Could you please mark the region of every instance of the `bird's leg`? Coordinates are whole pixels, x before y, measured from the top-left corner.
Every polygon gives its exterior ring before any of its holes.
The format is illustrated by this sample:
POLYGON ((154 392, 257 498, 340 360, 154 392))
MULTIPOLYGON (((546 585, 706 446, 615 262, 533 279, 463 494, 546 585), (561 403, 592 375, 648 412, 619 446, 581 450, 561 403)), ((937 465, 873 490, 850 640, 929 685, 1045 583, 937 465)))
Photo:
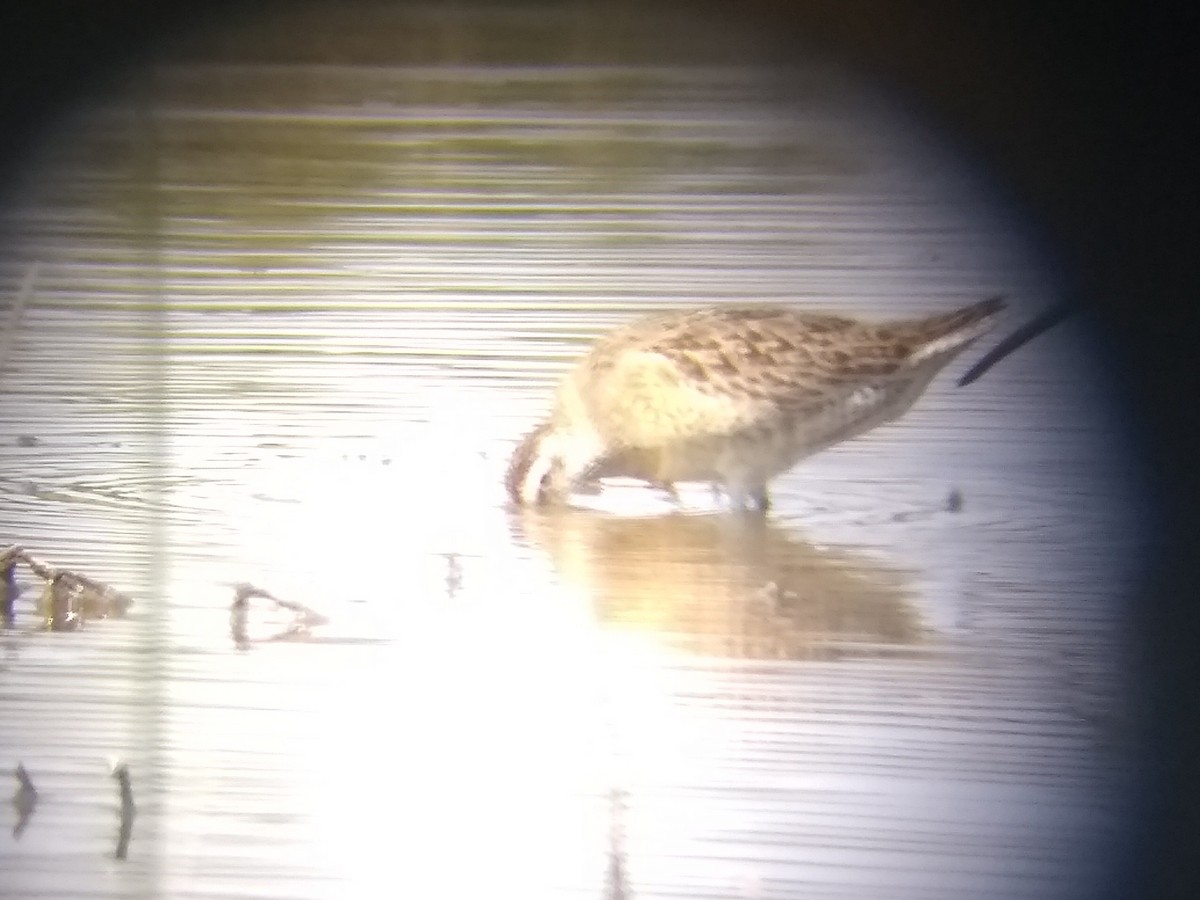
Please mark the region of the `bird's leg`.
POLYGON ((724 489, 732 508, 736 510, 756 512, 764 514, 769 510, 770 504, 769 498, 765 484, 750 485, 741 482, 725 483, 724 489))
POLYGON ((673 503, 677 506, 682 506, 682 501, 675 484, 673 482, 656 480, 651 484, 656 488, 662 491, 668 498, 673 503))

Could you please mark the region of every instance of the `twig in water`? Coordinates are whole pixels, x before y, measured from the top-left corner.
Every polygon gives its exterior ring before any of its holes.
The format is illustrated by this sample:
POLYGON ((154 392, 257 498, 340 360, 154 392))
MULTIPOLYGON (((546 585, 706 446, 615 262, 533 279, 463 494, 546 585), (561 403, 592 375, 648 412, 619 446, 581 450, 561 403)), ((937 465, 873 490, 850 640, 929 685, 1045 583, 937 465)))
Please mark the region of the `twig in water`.
POLYGON ((134 803, 128 767, 125 763, 120 763, 113 766, 111 776, 119 782, 120 798, 120 823, 117 846, 115 852, 115 858, 121 860, 126 859, 128 846, 131 837, 133 821, 136 813, 136 807, 134 803))

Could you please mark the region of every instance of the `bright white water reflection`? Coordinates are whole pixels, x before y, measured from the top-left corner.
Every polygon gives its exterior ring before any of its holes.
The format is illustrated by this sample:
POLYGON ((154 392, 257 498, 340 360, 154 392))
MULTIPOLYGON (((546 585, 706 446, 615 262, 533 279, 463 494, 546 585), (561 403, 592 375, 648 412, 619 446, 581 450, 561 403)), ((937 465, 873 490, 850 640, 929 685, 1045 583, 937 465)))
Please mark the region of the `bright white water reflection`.
POLYGON ((391 66, 206 64, 202 56, 157 70, 145 93, 115 99, 66 129, 7 216, 3 296, 39 261, 36 291, 10 328, 0 379, 3 539, 135 593, 134 613, 69 634, 33 631, 36 582, 27 572, 0 663, 0 769, 22 760, 40 788, 39 805, 19 838, 0 839, 7 888, 22 896, 804 897, 1091 897, 1124 845, 1133 751, 1124 696, 1123 611, 1140 558, 1129 466, 1077 323, 1064 323, 963 391, 948 372, 903 422, 806 463, 778 482, 766 523, 717 514, 699 488, 680 514, 651 491, 621 483, 563 513, 514 512, 499 485, 511 446, 545 410, 555 378, 594 335, 638 312, 702 301, 781 300, 864 315, 913 315, 1003 292, 1018 323, 1053 298, 1035 255, 962 170, 842 73, 816 64, 785 76, 748 65, 391 66), (330 618, 309 636, 234 647, 227 613, 235 581, 249 581, 330 618), (112 860, 118 802, 106 756, 127 758, 139 807, 128 860, 112 860))

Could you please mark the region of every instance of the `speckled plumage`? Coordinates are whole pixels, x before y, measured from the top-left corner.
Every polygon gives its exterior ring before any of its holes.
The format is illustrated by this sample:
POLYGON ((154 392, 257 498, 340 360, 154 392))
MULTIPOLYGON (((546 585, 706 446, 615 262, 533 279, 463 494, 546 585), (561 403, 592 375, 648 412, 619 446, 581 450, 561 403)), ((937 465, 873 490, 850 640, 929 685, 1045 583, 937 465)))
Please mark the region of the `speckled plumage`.
POLYGON ((775 305, 730 304, 655 315, 632 322, 600 338, 561 382, 550 417, 530 433, 513 453, 505 483, 516 503, 529 504, 562 498, 581 482, 606 476, 627 475, 672 489, 676 481, 705 481, 726 489, 735 505, 767 507, 766 483, 803 458, 902 415, 947 362, 990 327, 1004 303, 995 298, 949 313, 914 320, 869 322, 775 305))

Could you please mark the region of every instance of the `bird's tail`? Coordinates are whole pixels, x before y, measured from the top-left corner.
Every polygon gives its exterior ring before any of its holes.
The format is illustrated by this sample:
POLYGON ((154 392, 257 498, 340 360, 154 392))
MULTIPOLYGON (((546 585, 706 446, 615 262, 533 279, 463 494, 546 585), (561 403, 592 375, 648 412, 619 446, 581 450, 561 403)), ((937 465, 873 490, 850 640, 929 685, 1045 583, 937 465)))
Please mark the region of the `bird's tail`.
POLYGON ((930 317, 916 326, 919 333, 918 347, 909 362, 955 353, 991 329, 998 315, 1006 306, 1005 299, 996 296, 950 313, 930 317))

